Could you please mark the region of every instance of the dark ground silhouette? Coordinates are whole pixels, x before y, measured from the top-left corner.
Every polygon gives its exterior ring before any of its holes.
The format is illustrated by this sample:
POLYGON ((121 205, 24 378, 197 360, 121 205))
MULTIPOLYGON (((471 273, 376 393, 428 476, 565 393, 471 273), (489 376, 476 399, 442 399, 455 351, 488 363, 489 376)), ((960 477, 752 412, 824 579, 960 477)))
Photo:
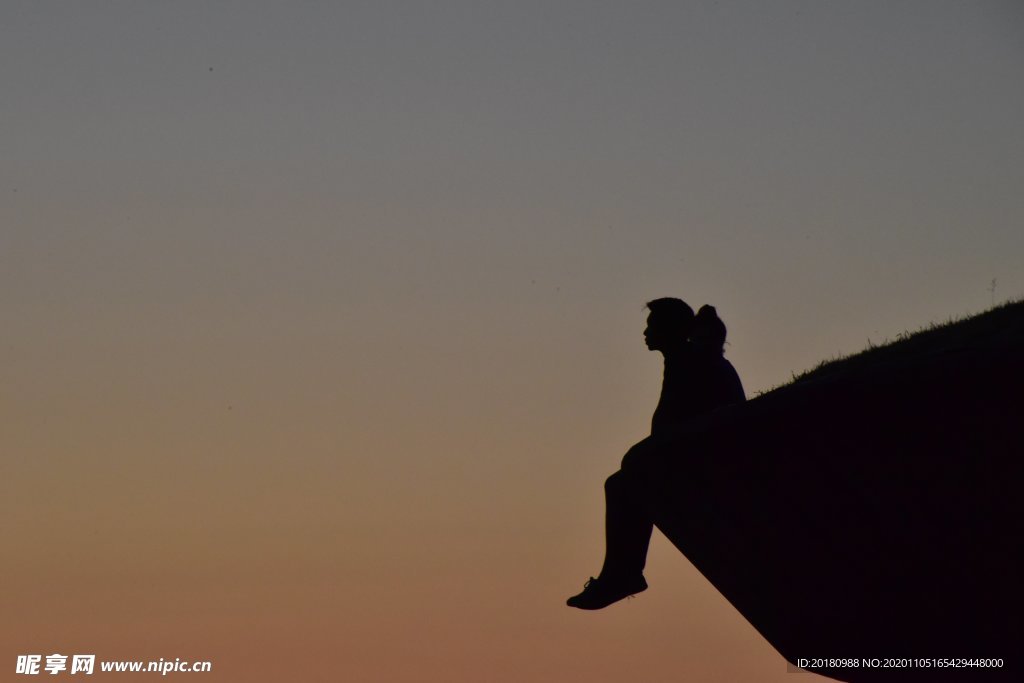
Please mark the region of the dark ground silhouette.
POLYGON ((692 419, 674 435, 676 444, 640 461, 641 491, 657 527, 790 663, 809 660, 811 670, 845 681, 1022 680, 1020 645, 1024 612, 1024 490, 1024 438, 1024 303, 1017 303, 835 364, 760 397, 692 419), (821 658, 854 658, 857 666, 812 666, 821 658), (1003 668, 980 668, 977 659, 1003 659, 1003 668))

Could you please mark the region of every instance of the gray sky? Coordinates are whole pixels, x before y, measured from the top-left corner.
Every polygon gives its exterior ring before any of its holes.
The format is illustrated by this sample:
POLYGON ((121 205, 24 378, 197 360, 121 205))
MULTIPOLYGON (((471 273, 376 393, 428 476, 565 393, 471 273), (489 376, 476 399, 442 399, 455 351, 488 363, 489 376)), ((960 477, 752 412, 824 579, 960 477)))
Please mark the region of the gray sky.
POLYGON ((992 278, 999 298, 1022 294, 1024 111, 1024 11, 1015 3, 931 2, 619 3, 6 3, 0 32, 3 135, 3 287, 17 308, 63 292, 57 271, 76 282, 74 296, 88 296, 115 260, 132 274, 132 297, 181 271, 166 258, 192 261, 195 277, 176 283, 182 297, 219 295, 223 271, 234 265, 240 287, 272 287, 284 298, 306 298, 279 258, 323 281, 325 305, 400 305, 411 289, 430 296, 429 306, 467 310, 492 299, 514 307, 529 325, 532 282, 565 307, 622 308, 665 293, 717 304, 734 329, 734 353, 757 364, 755 386, 769 385, 824 354, 853 350, 870 334, 884 335, 987 305, 992 278), (787 346, 808 346, 771 368, 752 342, 787 337, 787 346))

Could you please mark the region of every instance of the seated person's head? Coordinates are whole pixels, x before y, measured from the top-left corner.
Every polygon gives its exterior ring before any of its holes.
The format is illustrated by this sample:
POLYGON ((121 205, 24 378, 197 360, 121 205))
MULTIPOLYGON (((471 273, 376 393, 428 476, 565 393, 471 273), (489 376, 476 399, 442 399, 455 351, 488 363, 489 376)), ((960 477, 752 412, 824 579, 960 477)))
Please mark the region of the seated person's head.
POLYGON ((694 319, 690 335, 690 339, 696 349, 719 354, 723 354, 727 331, 724 323, 717 315, 716 309, 709 305, 704 305, 698 311, 694 319))
POLYGON ((691 333, 694 320, 694 314, 692 308, 681 299, 667 297, 649 301, 646 306, 650 312, 647 321, 647 327, 644 332, 645 341, 650 350, 666 351, 683 346, 691 333))

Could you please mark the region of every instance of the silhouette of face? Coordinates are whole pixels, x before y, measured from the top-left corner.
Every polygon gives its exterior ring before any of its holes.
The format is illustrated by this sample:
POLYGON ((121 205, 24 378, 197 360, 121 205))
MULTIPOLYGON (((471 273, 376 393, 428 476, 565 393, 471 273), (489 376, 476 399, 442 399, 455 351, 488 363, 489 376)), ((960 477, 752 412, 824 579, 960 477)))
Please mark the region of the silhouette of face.
POLYGON ((648 315, 646 327, 644 331, 644 337, 645 343, 648 349, 654 351, 663 351, 665 344, 665 334, 664 325, 659 325, 655 315, 652 313, 648 315))
POLYGON ((644 331, 644 337, 646 345, 649 350, 665 353, 672 353, 680 348, 687 340, 687 334, 679 328, 678 324, 671 318, 666 319, 663 314, 659 316, 654 313, 649 313, 647 320, 647 325, 644 331))

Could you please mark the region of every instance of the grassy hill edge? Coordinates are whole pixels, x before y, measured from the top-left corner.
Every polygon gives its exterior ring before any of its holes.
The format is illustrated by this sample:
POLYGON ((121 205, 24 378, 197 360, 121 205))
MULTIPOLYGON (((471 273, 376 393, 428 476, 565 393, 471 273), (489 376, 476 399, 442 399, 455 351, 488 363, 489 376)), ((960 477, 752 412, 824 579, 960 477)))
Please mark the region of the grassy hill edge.
POLYGON ((1024 300, 1015 300, 974 315, 932 324, 916 332, 899 334, 894 341, 872 346, 856 354, 823 361, 813 368, 794 376, 792 381, 777 388, 782 389, 825 379, 835 379, 869 370, 903 365, 921 358, 966 350, 999 352, 1014 349, 1024 349, 1024 300))

